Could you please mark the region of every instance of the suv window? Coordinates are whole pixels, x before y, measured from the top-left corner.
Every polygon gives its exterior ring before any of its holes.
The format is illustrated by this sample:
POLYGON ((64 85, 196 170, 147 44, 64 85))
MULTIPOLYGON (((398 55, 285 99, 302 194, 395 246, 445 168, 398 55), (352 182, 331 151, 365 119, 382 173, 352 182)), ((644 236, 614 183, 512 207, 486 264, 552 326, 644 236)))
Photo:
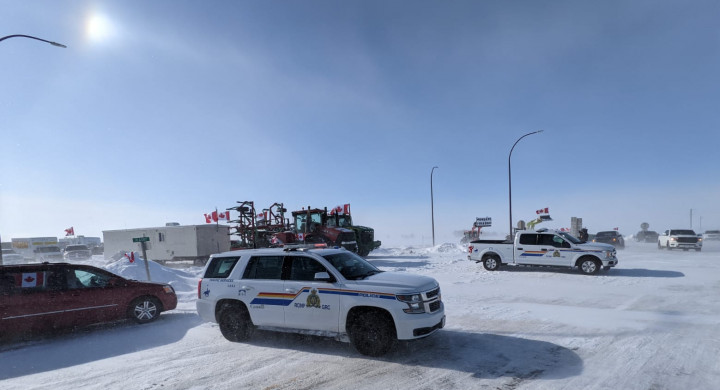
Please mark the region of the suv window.
POLYGON ((206 270, 203 278, 227 278, 232 270, 239 259, 239 257, 221 257, 217 258, 213 258, 206 270))
POLYGON ((314 259, 303 256, 292 256, 291 260, 289 280, 302 281, 313 281, 317 272, 327 272, 329 273, 325 267, 314 259))
POLYGON ((520 244, 525 245, 536 245, 537 241, 537 234, 521 234, 520 239, 520 244))
POLYGON ((250 258, 242 279, 281 279, 283 262, 284 256, 254 256, 250 258))

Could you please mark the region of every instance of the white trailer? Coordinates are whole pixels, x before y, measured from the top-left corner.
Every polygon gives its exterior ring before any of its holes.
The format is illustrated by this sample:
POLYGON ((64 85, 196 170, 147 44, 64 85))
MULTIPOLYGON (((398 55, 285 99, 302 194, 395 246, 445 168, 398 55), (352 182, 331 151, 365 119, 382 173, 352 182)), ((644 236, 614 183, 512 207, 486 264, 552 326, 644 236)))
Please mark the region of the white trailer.
POLYGON ((200 263, 205 263, 211 254, 226 252, 230 250, 230 237, 229 226, 213 224, 205 225, 184 225, 103 231, 104 253, 106 258, 112 257, 119 253, 133 252, 141 252, 140 243, 133 242, 133 238, 148 237, 146 244, 148 260, 161 262, 190 260, 200 263))
POLYGON ((17 253, 22 255, 27 260, 35 260, 35 253, 38 248, 55 246, 56 248, 58 245, 58 237, 32 237, 28 238, 11 238, 12 249, 17 253))

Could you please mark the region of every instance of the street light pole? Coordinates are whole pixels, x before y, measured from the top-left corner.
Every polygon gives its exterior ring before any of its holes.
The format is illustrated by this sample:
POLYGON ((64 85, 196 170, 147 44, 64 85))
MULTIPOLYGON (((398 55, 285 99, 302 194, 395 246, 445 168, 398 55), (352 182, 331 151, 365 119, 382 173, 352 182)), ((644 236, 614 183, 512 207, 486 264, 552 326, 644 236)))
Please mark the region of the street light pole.
MULTIPOLYGON (((64 48, 66 48, 66 46, 62 44, 55 42, 50 41, 35 37, 27 35, 17 34, 13 34, 15 35, 7 35, 9 36, 0 37, 0 42, 7 39, 16 37, 20 37, 33 39, 41 41, 52 44, 52 45, 64 48)), ((1 250, 0 251, 0 265, 3 265, 3 260, 1 250)))
POLYGON ((2 41, 9 38, 17 37, 21 37, 38 40, 44 42, 48 43, 54 46, 65 48, 66 48, 66 46, 62 44, 56 42, 50 41, 32 36, 19 34, 14 34, 16 35, 11 35, 5 36, 0 38, 0 41, 2 41))
POLYGON ((538 130, 540 131, 531 132, 524 135, 519 138, 514 144, 510 151, 508 159, 508 172, 509 194, 509 239, 511 240, 513 239, 512 208, 512 200, 511 177, 511 158, 514 148, 518 143, 522 139, 530 135, 538 133, 543 132, 543 130, 538 130))
POLYGON ((431 208, 432 228, 432 234, 433 246, 435 246, 435 242, 434 221, 434 210, 433 189, 433 175, 434 169, 439 168, 436 166, 434 166, 431 171, 430 185, 431 193, 431 208))

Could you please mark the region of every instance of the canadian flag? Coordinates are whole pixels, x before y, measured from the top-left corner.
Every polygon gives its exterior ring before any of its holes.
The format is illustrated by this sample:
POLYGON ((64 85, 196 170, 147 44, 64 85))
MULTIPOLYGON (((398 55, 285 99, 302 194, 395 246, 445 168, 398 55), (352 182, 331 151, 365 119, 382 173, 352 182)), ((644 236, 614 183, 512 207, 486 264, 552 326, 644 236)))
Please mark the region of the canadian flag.
POLYGON ((223 219, 227 221, 230 221, 230 211, 227 211, 218 213, 216 210, 212 212, 204 215, 207 224, 208 223, 217 222, 220 220, 218 219, 223 219))
POLYGON ((70 227, 70 228, 65 229, 66 236, 69 236, 74 235, 74 227, 70 227))
POLYGON ((36 272, 34 273, 23 273, 22 276, 21 287, 26 288, 37 287, 43 285, 43 272, 36 272))
POLYGON ((547 208, 536 210, 536 214, 548 214, 549 212, 549 208, 545 207, 547 208))
POLYGON ((267 211, 265 211, 258 214, 256 219, 259 221, 266 220, 267 218, 267 211))
POLYGON ((298 233, 297 237, 299 241, 304 241, 304 233, 298 233))
POLYGON ((344 214, 349 215, 350 213, 350 204, 344 204, 343 209, 344 214))
POLYGON ((127 253, 125 253, 125 257, 127 257, 130 263, 134 263, 135 259, 134 252, 130 252, 129 254, 127 253))

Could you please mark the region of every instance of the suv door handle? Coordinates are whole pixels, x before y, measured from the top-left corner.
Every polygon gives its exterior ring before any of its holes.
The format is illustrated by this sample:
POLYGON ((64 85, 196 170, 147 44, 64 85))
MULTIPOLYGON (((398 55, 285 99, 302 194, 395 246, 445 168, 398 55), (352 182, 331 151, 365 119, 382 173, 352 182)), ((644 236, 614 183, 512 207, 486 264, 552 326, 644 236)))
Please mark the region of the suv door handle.
POLYGON ((542 251, 546 251, 549 249, 543 248, 541 248, 542 251))
POLYGON ((297 291, 297 290, 290 288, 286 288, 285 291, 289 293, 296 293, 297 291))
POLYGON ((251 286, 241 286, 240 289, 246 290, 250 290, 255 289, 251 286))
POLYGON ((523 250, 523 248, 518 247, 517 250, 523 250))

